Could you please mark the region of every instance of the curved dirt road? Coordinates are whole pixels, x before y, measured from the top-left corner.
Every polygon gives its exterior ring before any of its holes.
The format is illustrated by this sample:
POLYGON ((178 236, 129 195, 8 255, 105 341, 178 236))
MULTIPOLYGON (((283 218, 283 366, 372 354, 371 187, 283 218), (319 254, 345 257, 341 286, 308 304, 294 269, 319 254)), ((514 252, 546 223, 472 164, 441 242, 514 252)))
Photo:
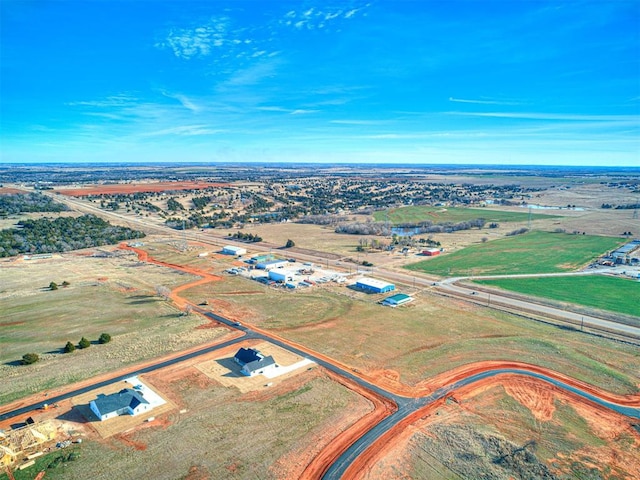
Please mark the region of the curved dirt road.
MULTIPOLYGON (((100 381, 84 383, 81 387, 55 397, 47 398, 47 403, 53 403, 135 374, 147 373, 248 339, 262 339, 309 358, 339 377, 341 383, 370 399, 374 404, 374 411, 342 433, 315 458, 306 468, 303 478, 351 479, 369 462, 375 459, 377 452, 396 435, 409 425, 439 405, 454 392, 460 391, 479 382, 485 382, 503 375, 523 375, 535 378, 565 392, 576 401, 587 402, 600 408, 607 408, 632 418, 640 418, 640 395, 622 396, 606 392, 562 374, 531 365, 514 362, 489 362, 465 366, 427 380, 409 392, 394 393, 366 380, 348 369, 348 367, 318 353, 261 329, 235 325, 231 320, 195 307, 197 312, 230 328, 244 332, 244 336, 225 341, 154 363, 150 362, 141 368, 129 368, 126 373, 100 381)), ((203 277, 187 286, 215 280, 220 278, 193 268, 168 264, 150 258, 145 251, 123 246, 137 253, 140 259, 194 274, 203 277)), ((0 420, 5 420, 41 407, 44 403, 40 401, 0 414, 0 420)), ((189 303, 174 292, 172 296, 181 306, 189 303)))

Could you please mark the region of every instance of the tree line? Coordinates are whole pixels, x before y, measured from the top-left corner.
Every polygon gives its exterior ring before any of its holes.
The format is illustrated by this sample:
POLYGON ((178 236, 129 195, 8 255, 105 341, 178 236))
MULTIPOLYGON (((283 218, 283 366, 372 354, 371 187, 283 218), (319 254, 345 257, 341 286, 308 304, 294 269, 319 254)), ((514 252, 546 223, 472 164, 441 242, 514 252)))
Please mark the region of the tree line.
POLYGON ((146 235, 143 232, 120 226, 115 226, 94 215, 84 215, 80 217, 61 217, 54 220, 47 219, 25 220, 18 222, 17 228, 0 230, 0 257, 12 256, 24 253, 35 254, 43 253, 62 252, 85 248, 114 244, 124 240, 142 238, 146 235))
POLYGON ((11 215, 16 215, 21 213, 42 212, 60 212, 69 210, 67 206, 53 200, 49 197, 39 193, 22 194, 0 195, 0 217, 11 215))

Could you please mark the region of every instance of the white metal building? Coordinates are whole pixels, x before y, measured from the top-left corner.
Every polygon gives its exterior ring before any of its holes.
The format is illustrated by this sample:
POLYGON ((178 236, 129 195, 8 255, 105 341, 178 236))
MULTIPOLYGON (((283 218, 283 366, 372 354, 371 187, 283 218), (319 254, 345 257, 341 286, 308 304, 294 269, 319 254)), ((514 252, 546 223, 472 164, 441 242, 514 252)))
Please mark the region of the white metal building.
POLYGON ((286 269, 273 269, 269 271, 269 278, 277 282, 284 282, 293 281, 295 273, 294 271, 286 269))
POLYGON ((395 285, 381 280, 370 278, 363 277, 356 281, 356 286, 357 288, 374 293, 383 293, 395 290, 395 285))
POLYGON ((247 251, 245 248, 236 246, 228 245, 227 245, 223 247, 222 252, 224 254, 233 255, 240 256, 238 255, 243 255, 247 253, 247 251))

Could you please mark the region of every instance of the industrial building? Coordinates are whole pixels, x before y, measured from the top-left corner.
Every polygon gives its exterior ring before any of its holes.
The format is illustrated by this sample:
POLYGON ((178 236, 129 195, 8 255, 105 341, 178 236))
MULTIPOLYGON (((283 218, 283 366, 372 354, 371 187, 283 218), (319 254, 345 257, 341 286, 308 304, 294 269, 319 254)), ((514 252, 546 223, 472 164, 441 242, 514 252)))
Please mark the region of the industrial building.
POLYGON ((371 278, 362 278, 355 283, 356 288, 372 293, 382 293, 389 292, 395 290, 395 285, 384 281, 371 278))
POLYGON ((283 269, 271 269, 268 274, 269 278, 277 282, 288 282, 293 281, 294 276, 296 272, 291 270, 283 269))
POLYGON ((289 261, 281 259, 274 259, 272 260, 268 260, 259 262, 255 265, 257 269, 270 270, 276 268, 281 268, 287 265, 289 261))
POLYGON ((382 305, 393 307, 396 307, 400 305, 408 303, 413 301, 413 297, 406 294, 399 293, 392 296, 388 297, 381 302, 382 305))
POLYGON ((244 255, 248 252, 245 248, 231 245, 227 245, 223 247, 222 252, 223 254, 239 256, 244 255))
POLYGON ((431 248, 429 249, 423 250, 422 253, 425 256, 435 256, 440 254, 441 252, 441 250, 436 248, 431 248))
POLYGON ((249 261, 248 259, 248 263, 253 264, 264 262, 270 260, 272 260, 276 257, 271 253, 265 253, 267 254, 262 254, 253 256, 249 261))

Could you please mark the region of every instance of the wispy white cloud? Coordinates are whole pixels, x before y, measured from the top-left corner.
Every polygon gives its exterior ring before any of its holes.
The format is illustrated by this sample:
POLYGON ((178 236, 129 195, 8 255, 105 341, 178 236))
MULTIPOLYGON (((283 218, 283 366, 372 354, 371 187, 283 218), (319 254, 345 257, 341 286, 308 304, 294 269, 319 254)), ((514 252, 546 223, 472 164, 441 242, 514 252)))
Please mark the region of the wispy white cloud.
POLYGON ((618 122, 623 121, 640 122, 640 116, 636 115, 596 115, 574 114, 559 114, 531 112, 463 112, 451 111, 453 112, 445 112, 450 115, 485 117, 510 118, 517 119, 547 120, 564 121, 603 121, 618 122))
POLYGON ((481 104, 494 105, 522 105, 521 102, 510 101, 489 99, 464 99, 449 97, 449 101, 459 103, 481 104))
POLYGON ((305 109, 294 109, 286 108, 278 106, 262 106, 255 108, 260 111, 271 112, 285 113, 291 115, 304 115, 311 114, 319 112, 319 110, 305 109))
POLYGON ((211 128, 207 125, 183 125, 181 126, 171 127, 159 130, 142 133, 141 137, 174 135, 189 136, 213 135, 225 132, 223 129, 215 129, 211 128))
POLYGON ((290 112, 291 115, 303 115, 317 113, 318 111, 319 110, 303 109, 296 109, 290 112))
POLYGON ((199 112, 202 109, 201 106, 197 105, 189 98, 185 95, 177 93, 171 93, 166 91, 162 91, 162 94, 167 97, 174 99, 178 101, 186 108, 191 111, 195 113, 199 112))
POLYGON ((117 95, 112 95, 100 100, 84 101, 67 102, 66 105, 71 106, 75 106, 98 107, 98 108, 105 107, 113 107, 126 106, 131 104, 137 101, 136 97, 126 94, 119 94, 117 95))
POLYGON ((274 58, 260 60, 259 62, 248 67, 237 71, 229 78, 224 82, 218 86, 218 90, 223 90, 230 87, 246 86, 258 84, 262 80, 274 76, 276 73, 278 64, 280 63, 278 59, 274 57, 274 58))
POLYGON ((212 55, 216 49, 229 48, 251 45, 255 41, 251 36, 251 32, 244 28, 235 27, 231 18, 227 16, 219 16, 205 23, 195 26, 179 28, 175 27, 169 30, 165 39, 155 44, 156 48, 169 48, 176 57, 187 60, 199 57, 206 57, 212 55))
POLYGON ((361 6, 347 10, 343 8, 321 7, 313 7, 303 11, 299 11, 291 10, 286 13, 280 23, 283 25, 293 27, 299 30, 306 30, 323 29, 340 20, 347 20, 355 17, 371 5, 368 3, 361 6))
POLYGON ((333 124, 354 125, 358 125, 362 126, 367 125, 380 125, 385 124, 390 122, 382 120, 370 120, 348 119, 339 119, 337 120, 331 120, 328 122, 333 124))

